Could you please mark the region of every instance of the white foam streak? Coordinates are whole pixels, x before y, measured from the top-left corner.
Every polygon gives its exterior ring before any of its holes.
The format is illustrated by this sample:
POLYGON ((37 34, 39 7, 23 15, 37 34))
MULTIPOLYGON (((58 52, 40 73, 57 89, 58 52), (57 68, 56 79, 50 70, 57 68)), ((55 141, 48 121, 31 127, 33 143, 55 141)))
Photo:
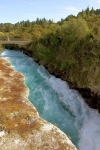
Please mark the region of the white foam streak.
POLYGON ((71 111, 76 118, 75 121, 76 127, 77 127, 79 131, 79 135, 80 139, 78 146, 79 150, 100 150, 100 114, 95 110, 90 109, 85 103, 84 101, 78 93, 74 90, 70 90, 64 81, 59 80, 61 79, 56 79, 55 77, 51 77, 49 80, 53 88, 59 95, 61 100, 65 103, 67 107, 69 107, 71 111))
POLYGON ((82 127, 80 131, 80 139, 79 146, 79 150, 86 150, 84 149, 91 150, 100 150, 100 116, 97 114, 95 113, 90 116, 92 118, 87 118, 89 119, 85 121, 83 126, 82 127))

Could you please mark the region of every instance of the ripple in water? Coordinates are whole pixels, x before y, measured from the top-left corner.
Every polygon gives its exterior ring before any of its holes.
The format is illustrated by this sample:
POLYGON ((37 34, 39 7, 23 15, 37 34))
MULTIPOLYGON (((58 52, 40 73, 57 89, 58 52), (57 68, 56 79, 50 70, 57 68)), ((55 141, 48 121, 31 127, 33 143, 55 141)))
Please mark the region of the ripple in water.
POLYGON ((90 109, 85 103, 81 96, 79 95, 77 91, 69 89, 68 85, 63 81, 60 79, 56 78, 48 73, 44 68, 43 66, 40 66, 33 61, 32 58, 29 57, 20 52, 5 50, 1 55, 1 57, 3 57, 7 59, 11 62, 14 69, 20 72, 22 72, 25 77, 25 82, 28 87, 30 90, 29 99, 34 105, 37 109, 41 117, 45 119, 54 124, 62 130, 68 135, 70 136, 72 141, 76 146, 79 150, 100 150, 100 114, 95 110, 90 109))

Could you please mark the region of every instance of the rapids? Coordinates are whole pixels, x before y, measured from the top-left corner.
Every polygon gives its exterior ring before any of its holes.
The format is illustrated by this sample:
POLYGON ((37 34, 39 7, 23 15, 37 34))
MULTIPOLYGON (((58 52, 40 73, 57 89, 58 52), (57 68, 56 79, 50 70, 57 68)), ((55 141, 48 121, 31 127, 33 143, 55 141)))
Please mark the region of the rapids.
POLYGON ((9 50, 4 50, 0 57, 1 57, 5 58, 11 62, 14 69, 22 73, 25 77, 25 83, 30 90, 29 99, 37 109, 41 117, 57 126, 58 127, 68 135, 70 136, 72 141, 76 146, 79 150, 100 150, 100 115, 97 111, 90 108, 87 105, 77 91, 73 90, 68 87, 67 83, 58 78, 56 78, 48 73, 43 66, 39 66, 38 64, 33 61, 33 59, 20 52, 9 50))

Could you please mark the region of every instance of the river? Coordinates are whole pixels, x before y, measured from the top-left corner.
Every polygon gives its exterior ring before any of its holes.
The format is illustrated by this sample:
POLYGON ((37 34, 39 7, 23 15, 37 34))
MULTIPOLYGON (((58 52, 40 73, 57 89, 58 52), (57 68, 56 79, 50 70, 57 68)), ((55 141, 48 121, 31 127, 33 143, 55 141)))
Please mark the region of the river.
POLYGON ((9 50, 4 50, 0 57, 1 57, 5 58, 11 62, 14 69, 22 73, 25 77, 25 83, 30 90, 29 99, 37 109, 41 117, 57 126, 58 127, 68 135, 70 136, 72 141, 76 146, 79 150, 100 150, 100 115, 97 110, 94 110, 88 107, 87 105, 77 91, 70 89, 69 88, 66 82, 62 81, 62 80, 51 75, 47 72, 43 66, 39 66, 38 64, 33 61, 33 59, 20 52, 9 50))

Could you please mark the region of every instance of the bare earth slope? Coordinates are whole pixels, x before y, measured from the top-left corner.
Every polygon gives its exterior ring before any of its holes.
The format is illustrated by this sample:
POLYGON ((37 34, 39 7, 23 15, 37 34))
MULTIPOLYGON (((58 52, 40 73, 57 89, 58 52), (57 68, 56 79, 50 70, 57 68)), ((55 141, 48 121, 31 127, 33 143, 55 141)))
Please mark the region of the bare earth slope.
POLYGON ((20 73, 16 72, 11 66, 11 65, 7 60, 0 58, 0 150, 76 150, 76 148, 72 143, 68 137, 59 129, 55 126, 39 117, 39 115, 36 109, 31 103, 28 99, 29 89, 25 86, 24 81, 24 76, 20 73))

